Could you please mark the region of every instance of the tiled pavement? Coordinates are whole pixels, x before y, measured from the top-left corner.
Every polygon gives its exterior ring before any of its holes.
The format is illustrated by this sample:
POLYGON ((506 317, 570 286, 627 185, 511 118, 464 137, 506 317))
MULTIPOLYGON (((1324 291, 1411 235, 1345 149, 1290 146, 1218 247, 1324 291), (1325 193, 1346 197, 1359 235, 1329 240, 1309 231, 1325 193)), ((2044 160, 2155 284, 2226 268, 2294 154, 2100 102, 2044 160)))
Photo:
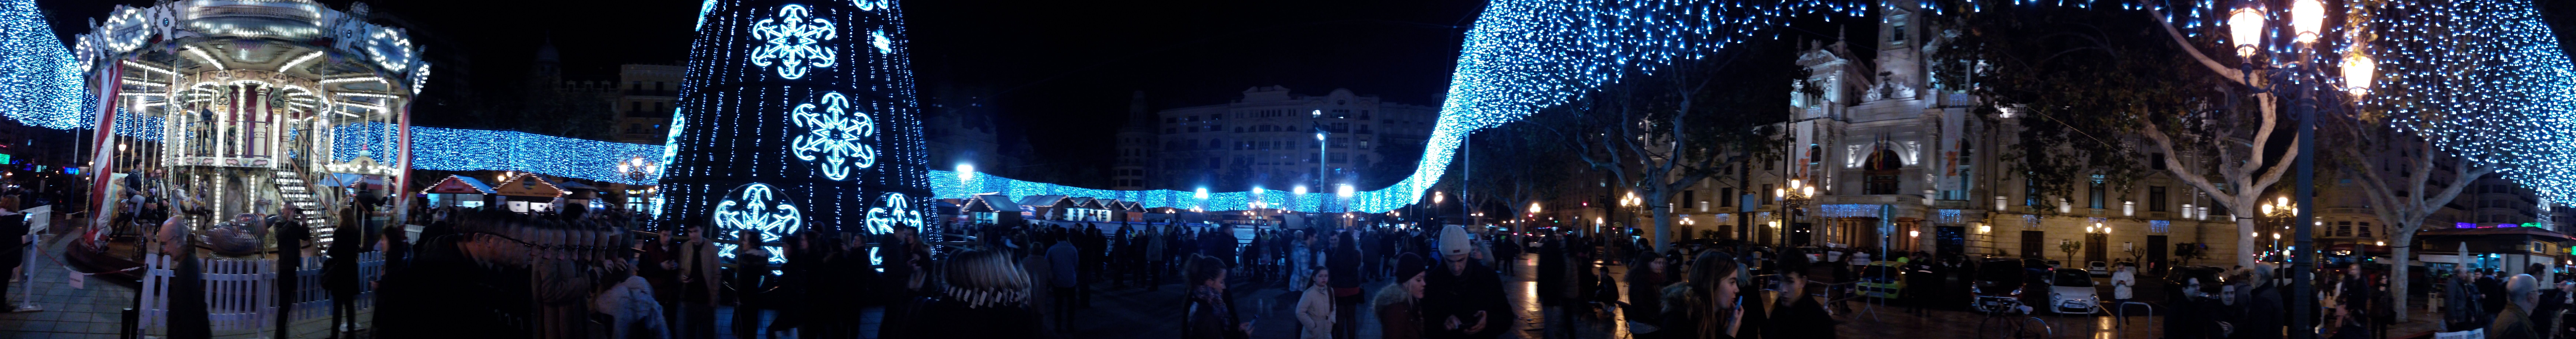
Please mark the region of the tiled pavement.
POLYGON ((81 289, 71 288, 67 275, 70 271, 59 264, 61 249, 70 237, 48 234, 44 240, 44 256, 36 259, 36 264, 25 268, 33 271, 35 278, 30 281, 12 282, 9 291, 9 302, 18 304, 29 285, 34 288, 34 300, 45 311, 0 314, 0 337, 27 338, 115 338, 121 322, 120 310, 134 306, 135 289, 93 277, 87 277, 81 289))
MULTIPOLYGON (((68 275, 70 271, 61 264, 61 250, 70 238, 57 234, 47 234, 44 239, 43 256, 36 259, 37 264, 26 268, 36 272, 33 281, 13 282, 10 287, 10 302, 18 302, 28 283, 33 285, 36 302, 46 310, 37 312, 0 313, 0 338, 71 338, 100 339, 115 338, 121 331, 121 310, 135 305, 136 289, 100 277, 85 276, 82 288, 72 288, 68 275)), ((291 323, 292 338, 324 338, 330 322, 326 317, 291 323)), ((216 338, 272 338, 274 328, 256 330, 216 331, 216 338)), ((372 310, 361 310, 359 319, 372 318, 372 310)), ((160 334, 159 329, 148 334, 160 334)))

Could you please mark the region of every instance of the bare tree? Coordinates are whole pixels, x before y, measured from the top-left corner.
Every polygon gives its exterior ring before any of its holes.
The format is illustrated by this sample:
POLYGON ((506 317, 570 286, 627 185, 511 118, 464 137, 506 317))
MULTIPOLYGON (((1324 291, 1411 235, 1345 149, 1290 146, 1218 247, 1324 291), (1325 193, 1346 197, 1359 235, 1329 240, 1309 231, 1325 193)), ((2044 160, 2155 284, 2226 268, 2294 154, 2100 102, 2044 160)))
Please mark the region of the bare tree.
POLYGON ((1674 221, 1671 200, 1682 191, 1709 179, 1729 177, 1724 166, 1776 148, 1772 125, 1786 120, 1791 87, 1786 85, 1795 76, 1786 42, 1766 41, 1742 45, 1708 59, 1681 62, 1631 82, 1606 86, 1552 112, 1555 117, 1536 117, 1530 122, 1577 146, 1576 157, 1591 168, 1608 172, 1622 187, 1632 190, 1652 213, 1653 240, 1661 250, 1669 246, 1674 221))

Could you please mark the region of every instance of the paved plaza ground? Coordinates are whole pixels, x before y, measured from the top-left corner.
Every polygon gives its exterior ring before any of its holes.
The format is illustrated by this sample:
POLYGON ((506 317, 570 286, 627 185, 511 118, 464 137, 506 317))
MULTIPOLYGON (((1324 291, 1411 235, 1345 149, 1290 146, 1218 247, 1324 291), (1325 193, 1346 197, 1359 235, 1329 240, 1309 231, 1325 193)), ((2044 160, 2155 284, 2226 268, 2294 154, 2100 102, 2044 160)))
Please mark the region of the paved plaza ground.
MULTIPOLYGON (((48 236, 45 242, 46 258, 40 258, 33 284, 36 302, 47 309, 40 312, 0 313, 0 338, 114 338, 119 332, 120 310, 133 305, 134 288, 90 276, 80 289, 70 286, 67 269, 53 262, 64 244, 61 237, 48 236)), ((1177 338, 1180 334, 1183 290, 1178 283, 1166 283, 1156 292, 1137 287, 1112 288, 1104 283, 1097 285, 1091 303, 1074 314, 1074 330, 1064 338, 1177 338)), ((1846 311, 1837 307, 1835 317, 1843 323, 1836 330, 1842 338, 1980 338, 1978 324, 1990 321, 1984 314, 1954 309, 1933 309, 1917 315, 1902 305, 1875 305, 1855 301, 1846 311)), ((1255 339, 1295 339, 1299 329, 1292 312, 1299 294, 1276 283, 1256 283, 1236 274, 1232 295, 1247 319, 1257 318, 1255 339)), ((2153 338, 2159 336, 2161 316, 2132 315, 2127 317, 2042 315, 2020 319, 2046 324, 2056 338, 2153 338)), ((1524 255, 1511 263, 1517 266, 1505 287, 1518 321, 1512 322, 1512 337, 1529 339, 1550 338, 1547 318, 1566 316, 1541 311, 1534 298, 1534 257, 1524 255)), ((1577 320, 1574 327, 1553 329, 1572 332, 1574 338, 1626 338, 1618 313, 1612 312, 1613 321, 1577 320)), ((2432 324, 2420 320, 2390 327, 2389 338, 2408 338, 2430 333, 2432 324)), ((324 338, 327 319, 299 321, 292 328, 295 338, 324 338)), ((873 334, 880 324, 881 308, 870 307, 862 321, 864 332, 873 334)), ((257 331, 218 331, 218 338, 265 338, 274 334, 257 331)), ((1377 339, 1379 331, 1376 321, 1361 321, 1359 339, 1377 339)), ((1368 296, 1391 285, 1392 280, 1382 279, 1364 284, 1368 296)), ((12 283, 11 300, 17 299, 29 282, 12 283)), ((1376 319, 1373 308, 1361 307, 1358 319, 1376 319)), ((1625 267, 1611 266, 1609 280, 1624 276, 1625 267)), ((730 307, 718 317, 721 326, 731 326, 730 307)), ((2141 291, 2139 299, 2160 301, 2164 296, 2141 291)), ((2417 320, 2436 317, 2419 309, 2417 320)), ((731 331, 724 331, 719 337, 732 338, 731 331)), ((2159 290, 2150 286, 2139 291, 2159 290)))

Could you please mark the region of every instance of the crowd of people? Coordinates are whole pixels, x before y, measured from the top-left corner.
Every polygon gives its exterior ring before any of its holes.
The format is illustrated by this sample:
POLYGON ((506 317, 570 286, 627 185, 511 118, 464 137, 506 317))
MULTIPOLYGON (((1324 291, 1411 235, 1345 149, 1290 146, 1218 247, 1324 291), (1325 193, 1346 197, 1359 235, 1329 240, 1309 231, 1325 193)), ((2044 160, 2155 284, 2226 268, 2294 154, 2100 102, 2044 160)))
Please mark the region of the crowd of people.
MULTIPOLYGON (((1544 231, 1514 235, 1451 225, 1239 229, 1225 224, 1066 222, 955 225, 936 238, 906 226, 884 235, 808 228, 771 240, 756 232, 718 234, 704 225, 685 224, 644 232, 637 215, 615 211, 532 215, 487 209, 417 210, 418 242, 396 226, 364 224, 364 207, 341 207, 344 231, 322 253, 282 252, 280 262, 301 262, 292 256, 327 254, 324 286, 334 294, 333 329, 356 318, 357 253, 385 251, 373 334, 387 338, 548 336, 638 338, 850 338, 863 337, 861 309, 883 309, 879 338, 1000 337, 1079 337, 1077 324, 1094 319, 1093 297, 1104 292, 1162 292, 1183 310, 1176 314, 1182 338, 1249 339, 1269 304, 1236 304, 1271 287, 1296 301, 1288 309, 1297 339, 1350 339, 1369 329, 1382 338, 1495 338, 1522 322, 1503 290, 1523 272, 1541 310, 1535 327, 1544 338, 1575 338, 1611 330, 1614 310, 1635 338, 1834 338, 1854 279, 1892 261, 1906 283, 1898 301, 1918 311, 1971 308, 1980 260, 1951 256, 1834 248, 1773 248, 1728 241, 1667 244, 1661 249, 1630 236, 1544 231)), ((2284 337, 2288 291, 2272 266, 2257 264, 2203 276, 2175 276, 2157 308, 2166 337, 2252 339, 2284 337)), ((2444 331, 2483 331, 2488 338, 2539 338, 2549 334, 2576 284, 2542 285, 2545 265, 2520 273, 2484 269, 2455 275, 2436 287, 2444 331)), ((2320 338, 2379 338, 2392 321, 2386 279, 2349 265, 2319 273, 2316 319, 2320 338)), ((206 337, 203 311, 191 278, 173 281, 170 338, 206 337)), ((227 222, 274 236, 283 248, 301 248, 315 240, 291 208, 275 216, 247 216, 227 222)), ((199 258, 202 241, 183 226, 201 216, 182 214, 163 221, 151 249, 176 258, 199 258)), ((2109 273, 2110 306, 2133 300, 2142 273, 2124 263, 2109 273)), ((2046 276, 2045 266, 2023 266, 2025 279, 2046 276)), ((195 273, 194 260, 178 260, 179 277, 195 273)))

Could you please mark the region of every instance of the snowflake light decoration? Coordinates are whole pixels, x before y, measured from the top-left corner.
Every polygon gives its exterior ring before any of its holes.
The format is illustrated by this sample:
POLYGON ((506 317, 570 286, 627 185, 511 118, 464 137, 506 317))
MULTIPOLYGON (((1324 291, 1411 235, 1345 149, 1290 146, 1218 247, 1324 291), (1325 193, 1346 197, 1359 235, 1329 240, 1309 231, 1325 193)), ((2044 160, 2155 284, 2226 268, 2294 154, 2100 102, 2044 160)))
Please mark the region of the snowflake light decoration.
POLYGON ((885 194, 876 207, 870 208, 866 221, 869 233, 878 234, 891 234, 896 227, 903 226, 909 226, 918 229, 924 225, 924 218, 919 210, 910 208, 908 198, 898 191, 885 194))
POLYGON ((750 27, 753 37, 763 40, 765 45, 755 47, 751 52, 750 62, 755 66, 764 67, 776 66, 776 72, 784 79, 800 79, 812 68, 829 68, 836 64, 837 52, 835 48, 823 45, 824 40, 833 40, 837 38, 837 28, 831 21, 821 18, 810 18, 810 10, 803 6, 790 4, 780 8, 776 17, 759 20, 750 27))
POLYGON ((891 8, 891 0, 853 0, 853 5, 864 11, 872 11, 876 9, 891 8))
POLYGON ((889 54, 893 52, 891 41, 886 35, 883 30, 877 30, 871 33, 871 45, 881 54, 889 54))
POLYGON ((866 112, 850 107, 848 99, 840 92, 827 92, 815 103, 802 104, 793 109, 790 119, 807 133, 796 136, 790 147, 793 154, 800 160, 811 162, 820 161, 817 165, 824 176, 833 180, 846 180, 854 170, 872 168, 879 152, 866 142, 876 135, 876 127, 873 120, 866 112))
MULTIPOLYGON (((719 234, 715 234, 721 255, 731 258, 739 240, 737 234, 743 230, 752 230, 760 233, 764 240, 779 239, 802 227, 802 217, 799 209, 765 183, 751 183, 739 187, 714 207, 712 217, 715 228, 719 234)), ((774 265, 786 262, 780 247, 763 245, 763 248, 772 252, 770 262, 774 265)))
MULTIPOLYGON (((866 222, 869 234, 891 234, 896 227, 905 225, 920 230, 925 226, 924 219, 920 211, 911 207, 907 196, 898 192, 885 194, 876 207, 872 207, 868 212, 866 222)), ((884 261, 877 248, 871 247, 868 252, 871 265, 883 266, 884 261)), ((877 269, 882 272, 882 268, 877 269)))

